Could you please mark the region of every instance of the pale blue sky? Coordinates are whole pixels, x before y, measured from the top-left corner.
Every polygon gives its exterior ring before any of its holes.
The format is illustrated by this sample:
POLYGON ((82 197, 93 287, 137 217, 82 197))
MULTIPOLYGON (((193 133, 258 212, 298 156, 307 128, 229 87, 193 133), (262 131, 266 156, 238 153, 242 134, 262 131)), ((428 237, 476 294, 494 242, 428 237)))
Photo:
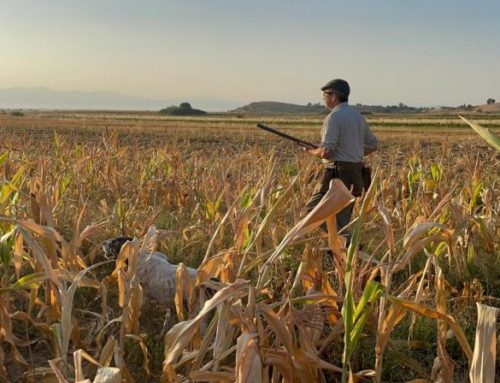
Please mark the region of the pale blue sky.
POLYGON ((243 104, 251 101, 272 100, 298 103, 317 102, 321 100, 320 86, 334 77, 344 78, 352 84, 351 103, 429 105, 483 104, 489 96, 500 100, 500 0, 341 1, 256 0, 249 2, 222 0, 167 0, 163 1, 97 0, 74 1, 64 0, 0 0, 0 88, 38 86, 61 90, 107 91, 162 99, 200 97, 228 100, 243 104))

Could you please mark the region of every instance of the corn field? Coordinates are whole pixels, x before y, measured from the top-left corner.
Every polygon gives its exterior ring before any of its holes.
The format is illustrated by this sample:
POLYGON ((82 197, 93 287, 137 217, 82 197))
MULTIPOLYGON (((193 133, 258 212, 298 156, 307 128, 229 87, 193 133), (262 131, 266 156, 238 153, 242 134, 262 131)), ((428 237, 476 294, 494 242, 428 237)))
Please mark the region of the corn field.
MULTIPOLYGON (((347 249, 343 234, 336 231, 335 214, 355 198, 339 181, 309 215, 304 206, 312 193, 320 165, 292 145, 252 129, 254 121, 234 118, 200 121, 134 116, 34 114, 22 117, 0 116, 0 382, 466 382, 495 382, 500 373, 496 347, 497 312, 500 307, 500 154, 457 119, 449 130, 441 123, 433 130, 386 128, 381 118, 374 129, 382 147, 368 159, 374 171, 374 182, 364 197, 357 200, 350 229, 354 237, 347 249), (168 307, 149 298, 147 288, 161 289, 156 273, 139 274, 155 250, 177 265, 174 304, 168 307), (102 242, 118 236, 134 237, 122 247, 116 260, 103 257, 102 242), (188 267, 197 269, 195 278, 190 277, 188 267), (327 233, 318 228, 326 222, 327 233)), ((296 118, 289 131, 307 141, 318 141, 320 124, 296 118)), ((287 119, 270 120, 269 125, 286 126, 287 119)), ((407 126, 405 119, 394 126, 407 126)), ((496 127, 499 120, 487 120, 496 127)))

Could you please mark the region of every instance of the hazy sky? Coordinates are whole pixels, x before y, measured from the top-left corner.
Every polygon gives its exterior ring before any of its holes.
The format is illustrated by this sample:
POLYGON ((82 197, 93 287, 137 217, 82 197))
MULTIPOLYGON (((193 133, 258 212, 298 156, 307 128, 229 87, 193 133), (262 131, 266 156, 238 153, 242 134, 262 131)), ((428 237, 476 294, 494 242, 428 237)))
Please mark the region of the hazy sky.
POLYGON ((209 0, 202 1, 184 0, 80 0, 0 0, 0 88, 38 86, 61 90, 108 91, 155 98, 202 97, 228 100, 243 104, 251 101, 272 100, 300 103, 321 101, 320 87, 332 78, 343 78, 351 82, 351 103, 429 105, 483 104, 489 96, 500 100, 500 0, 343 1, 297 0, 209 0))

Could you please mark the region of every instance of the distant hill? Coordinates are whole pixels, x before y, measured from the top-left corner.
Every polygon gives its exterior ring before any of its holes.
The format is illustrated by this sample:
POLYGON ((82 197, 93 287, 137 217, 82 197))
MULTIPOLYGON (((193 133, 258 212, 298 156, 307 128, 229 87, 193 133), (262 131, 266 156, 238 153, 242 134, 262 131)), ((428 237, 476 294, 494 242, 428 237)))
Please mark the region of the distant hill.
MULTIPOLYGON (((231 111, 231 113, 240 114, 268 115, 305 114, 324 114, 328 112, 327 108, 325 106, 318 103, 316 104, 300 105, 288 103, 267 101, 263 101, 261 102, 253 102, 249 104, 231 111)), ((386 106, 357 104, 353 106, 363 114, 380 113, 388 114, 407 113, 415 113, 427 111, 430 108, 420 108, 408 106, 402 103, 399 104, 386 106)))
POLYGON ((442 112, 455 114, 460 113, 470 114, 483 113, 488 114, 488 113, 492 114, 496 114, 500 113, 500 103, 492 103, 488 104, 478 105, 474 106, 470 104, 466 104, 455 106, 442 106, 431 111, 431 112, 436 113, 442 113, 442 112))
POLYGON ((231 111, 231 113, 240 114, 253 114, 257 115, 276 114, 319 114, 326 113, 327 109, 323 105, 317 104, 300 105, 288 103, 271 101, 261 101, 259 102, 253 102, 249 104, 231 111))
POLYGON ((475 111, 477 112, 496 113, 500 113, 500 102, 496 102, 498 103, 487 104, 481 105, 474 107, 475 111))
POLYGON ((427 112, 432 108, 420 107, 414 107, 410 106, 400 103, 397 105, 388 105, 384 106, 380 105, 364 105, 359 103, 353 106, 363 114, 402 114, 427 112))

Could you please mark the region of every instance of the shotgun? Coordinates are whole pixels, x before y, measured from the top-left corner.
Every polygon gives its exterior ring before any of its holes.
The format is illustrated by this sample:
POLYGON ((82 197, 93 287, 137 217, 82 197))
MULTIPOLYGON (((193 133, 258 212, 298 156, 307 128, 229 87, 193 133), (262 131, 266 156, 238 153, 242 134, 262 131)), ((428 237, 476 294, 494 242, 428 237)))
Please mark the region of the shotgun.
POLYGON ((307 148, 313 149, 318 147, 317 145, 307 142, 279 131, 276 130, 262 124, 256 124, 257 127, 279 136, 288 140, 292 141, 301 146, 307 148))

